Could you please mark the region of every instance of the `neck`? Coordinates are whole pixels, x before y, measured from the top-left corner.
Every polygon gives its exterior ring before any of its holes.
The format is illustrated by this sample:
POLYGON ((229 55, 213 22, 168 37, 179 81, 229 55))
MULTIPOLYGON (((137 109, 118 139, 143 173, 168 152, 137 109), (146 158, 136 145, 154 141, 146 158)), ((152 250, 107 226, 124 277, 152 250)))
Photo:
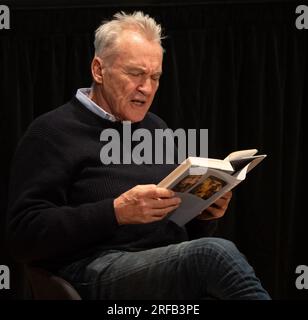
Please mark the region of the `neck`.
POLYGON ((100 89, 99 91, 96 84, 93 84, 90 91, 89 96, 89 98, 93 101, 102 109, 106 112, 116 117, 117 119, 116 115, 114 115, 108 106, 108 105, 100 89))

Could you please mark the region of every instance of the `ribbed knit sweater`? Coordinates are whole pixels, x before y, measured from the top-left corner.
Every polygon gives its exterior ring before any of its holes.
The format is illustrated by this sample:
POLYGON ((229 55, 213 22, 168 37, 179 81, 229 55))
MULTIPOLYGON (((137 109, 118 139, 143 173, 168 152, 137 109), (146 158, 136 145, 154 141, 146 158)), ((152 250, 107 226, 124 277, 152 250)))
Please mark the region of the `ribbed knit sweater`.
MULTIPOLYGON (((100 152, 105 142, 100 141, 101 132, 108 128, 116 129, 122 138, 122 123, 104 120, 84 107, 77 99, 73 98, 70 102, 37 118, 30 126, 19 144, 12 164, 9 197, 8 232, 8 242, 15 259, 28 263, 35 263, 51 269, 56 269, 78 259, 94 256, 96 252, 108 249, 131 250, 141 250, 180 242, 189 239, 190 231, 179 227, 167 219, 152 223, 119 226, 115 217, 113 202, 120 194, 137 185, 157 183, 176 167, 172 165, 118 164, 104 165, 100 159, 100 152)), ((166 124, 157 116, 149 112, 141 122, 132 124, 132 131, 141 128, 146 128, 152 132, 158 128, 166 128, 166 124)), ((211 224, 197 221, 190 223, 193 232, 198 231, 203 237, 211 231, 211 224)))

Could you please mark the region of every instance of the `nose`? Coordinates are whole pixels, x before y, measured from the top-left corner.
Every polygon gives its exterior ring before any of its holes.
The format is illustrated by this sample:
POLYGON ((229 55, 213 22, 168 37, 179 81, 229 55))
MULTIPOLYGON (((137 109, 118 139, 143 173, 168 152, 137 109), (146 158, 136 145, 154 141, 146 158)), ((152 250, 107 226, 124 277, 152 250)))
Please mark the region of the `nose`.
POLYGON ((153 86, 152 79, 150 77, 146 77, 138 87, 138 90, 145 95, 146 95, 146 96, 151 94, 153 90, 153 86))

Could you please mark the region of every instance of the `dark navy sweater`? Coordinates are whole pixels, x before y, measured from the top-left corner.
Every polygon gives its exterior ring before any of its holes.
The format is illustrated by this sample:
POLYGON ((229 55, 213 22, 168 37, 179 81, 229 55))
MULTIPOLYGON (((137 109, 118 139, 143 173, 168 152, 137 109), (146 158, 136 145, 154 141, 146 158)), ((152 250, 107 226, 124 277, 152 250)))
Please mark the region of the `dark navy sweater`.
MULTIPOLYGON (((119 226, 116 220, 113 205, 114 199, 135 185, 157 183, 176 167, 172 165, 154 165, 118 164, 104 165, 100 159, 100 152, 105 142, 100 141, 100 134, 104 129, 111 128, 117 130, 122 138, 122 122, 111 122, 101 118, 84 107, 77 99, 73 98, 70 102, 37 118, 30 126, 18 146, 12 166, 9 195, 8 230, 8 244, 16 259, 28 263, 35 263, 51 269, 56 269, 78 259, 92 256, 104 249, 141 250, 181 242, 191 238, 209 235, 212 231, 213 223, 192 220, 184 229, 179 227, 167 219, 152 223, 119 226)), ((166 128, 166 124, 157 116, 149 112, 141 122, 132 124, 132 131, 144 127, 152 132, 157 128, 166 128)))

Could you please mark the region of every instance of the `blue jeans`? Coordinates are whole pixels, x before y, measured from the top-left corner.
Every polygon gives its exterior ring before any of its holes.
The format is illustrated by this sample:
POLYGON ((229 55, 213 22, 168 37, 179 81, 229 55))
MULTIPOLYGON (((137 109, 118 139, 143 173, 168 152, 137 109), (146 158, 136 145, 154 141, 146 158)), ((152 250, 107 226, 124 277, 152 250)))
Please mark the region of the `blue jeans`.
POLYGON ((211 297, 218 299, 236 299, 269 300, 269 296, 262 286, 253 269, 232 242, 219 238, 201 238, 196 240, 188 241, 177 244, 136 252, 132 252, 112 250, 102 252, 91 260, 87 259, 76 262, 62 269, 59 274, 73 284, 83 299, 184 299, 205 299, 211 297))

